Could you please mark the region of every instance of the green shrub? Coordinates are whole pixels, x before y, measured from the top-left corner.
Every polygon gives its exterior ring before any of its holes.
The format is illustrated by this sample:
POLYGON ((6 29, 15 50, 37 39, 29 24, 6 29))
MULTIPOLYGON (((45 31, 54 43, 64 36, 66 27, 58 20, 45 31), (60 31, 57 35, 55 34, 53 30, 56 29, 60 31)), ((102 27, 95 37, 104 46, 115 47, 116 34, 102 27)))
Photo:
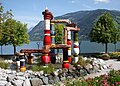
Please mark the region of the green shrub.
POLYGON ((102 55, 98 54, 100 55, 94 55, 91 57, 100 58, 101 58, 102 55))
POLYGON ((6 69, 8 68, 9 64, 4 62, 0 62, 0 67, 6 69))
POLYGON ((103 60, 107 60, 111 58, 110 57, 109 54, 102 54, 101 57, 103 60))
POLYGON ((84 67, 92 61, 88 60, 84 60, 82 56, 79 56, 79 58, 78 62, 74 64, 74 66, 81 65, 83 67, 84 67))
POLYGON ((109 54, 111 59, 116 59, 120 60, 120 52, 114 52, 109 54))
POLYGON ((32 66, 32 71, 42 71, 43 70, 45 74, 49 74, 53 72, 54 71, 54 67, 50 64, 47 66, 42 66, 36 65, 32 66))

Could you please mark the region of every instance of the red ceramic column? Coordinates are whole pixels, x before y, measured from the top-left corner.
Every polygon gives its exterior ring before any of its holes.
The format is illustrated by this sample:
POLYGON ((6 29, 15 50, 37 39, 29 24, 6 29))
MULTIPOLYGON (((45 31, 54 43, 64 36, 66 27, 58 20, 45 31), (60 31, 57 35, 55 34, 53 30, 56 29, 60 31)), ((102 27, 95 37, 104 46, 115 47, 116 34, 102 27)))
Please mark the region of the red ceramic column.
MULTIPOLYGON (((44 13, 43 11, 42 13, 44 17, 44 23, 45 27, 44 32, 44 39, 43 44, 44 46, 51 45, 51 41, 50 32, 50 20, 53 19, 52 13, 47 10, 49 9, 45 9, 44 13)), ((43 53, 42 58, 43 63, 46 64, 50 62, 52 61, 50 61, 50 57, 49 53, 43 53)))
POLYGON ((65 48, 63 50, 63 61, 62 68, 66 68, 69 69, 70 65, 68 59, 68 50, 69 49, 65 48))

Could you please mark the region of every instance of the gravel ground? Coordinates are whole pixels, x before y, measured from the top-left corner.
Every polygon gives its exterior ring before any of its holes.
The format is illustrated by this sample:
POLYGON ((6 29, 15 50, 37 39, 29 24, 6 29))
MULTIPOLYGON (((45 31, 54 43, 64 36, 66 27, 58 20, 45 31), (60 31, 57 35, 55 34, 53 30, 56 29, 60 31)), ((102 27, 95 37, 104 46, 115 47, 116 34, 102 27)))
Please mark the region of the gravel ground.
POLYGON ((110 66, 110 68, 105 70, 101 70, 100 72, 87 75, 86 77, 85 75, 85 79, 89 78, 93 78, 97 76, 103 75, 104 74, 108 74, 109 71, 113 69, 116 70, 120 70, 120 61, 118 61, 115 59, 110 60, 112 59, 108 60, 107 60, 104 62, 110 66))

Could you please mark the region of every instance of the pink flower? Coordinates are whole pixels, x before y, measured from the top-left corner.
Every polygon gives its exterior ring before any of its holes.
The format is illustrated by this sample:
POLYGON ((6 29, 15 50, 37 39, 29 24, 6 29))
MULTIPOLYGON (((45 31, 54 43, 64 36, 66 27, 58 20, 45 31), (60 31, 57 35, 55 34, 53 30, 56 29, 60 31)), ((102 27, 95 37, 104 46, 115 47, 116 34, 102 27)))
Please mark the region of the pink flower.
POLYGON ((115 82, 116 85, 119 85, 119 82, 115 82))

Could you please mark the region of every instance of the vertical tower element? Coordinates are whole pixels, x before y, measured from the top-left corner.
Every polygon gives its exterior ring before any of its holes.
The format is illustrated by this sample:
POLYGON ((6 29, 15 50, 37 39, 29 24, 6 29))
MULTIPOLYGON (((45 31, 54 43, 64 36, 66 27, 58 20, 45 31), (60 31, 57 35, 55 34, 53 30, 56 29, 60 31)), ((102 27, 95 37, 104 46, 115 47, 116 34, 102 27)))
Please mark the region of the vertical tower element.
POLYGON ((50 25, 51 29, 50 27, 51 33, 51 45, 54 46, 55 44, 55 32, 54 27, 54 23, 50 23, 50 25))
MULTIPOLYGON (((50 23, 51 36, 50 34, 51 38, 51 45, 54 46, 55 46, 55 36, 54 23, 50 23)), ((51 57, 51 63, 55 64, 56 60, 55 53, 55 49, 51 49, 50 53, 51 57)))
MULTIPOLYGON (((43 44, 45 48, 43 49, 49 51, 50 48, 48 47, 51 46, 51 42, 50 29, 50 20, 54 19, 53 18, 53 17, 52 13, 47 10, 49 9, 45 9, 44 13, 43 11, 42 13, 44 17, 45 26, 44 33, 44 39, 43 44)), ((50 53, 49 52, 47 53, 43 53, 42 57, 41 57, 44 64, 50 63, 51 61, 50 57, 50 53)))
POLYGON ((71 62, 71 49, 72 45, 71 38, 71 32, 72 31, 68 30, 67 35, 68 35, 67 40, 67 44, 71 46, 68 48, 68 61, 71 62))
POLYGON ((74 34, 74 47, 75 59, 75 64, 78 60, 79 48, 78 35, 78 31, 75 31, 74 34))
POLYGON ((44 45, 51 45, 51 41, 50 32, 50 20, 53 19, 52 13, 47 10, 49 9, 47 9, 43 12, 42 13, 44 16, 45 25, 44 36, 45 34, 44 39, 44 45))
POLYGON ((67 48, 63 48, 63 61, 62 68, 66 68, 69 69, 70 65, 68 59, 68 49, 67 48))
POLYGON ((20 60, 20 71, 22 72, 26 71, 25 59, 24 55, 20 55, 22 56, 19 56, 20 60))

